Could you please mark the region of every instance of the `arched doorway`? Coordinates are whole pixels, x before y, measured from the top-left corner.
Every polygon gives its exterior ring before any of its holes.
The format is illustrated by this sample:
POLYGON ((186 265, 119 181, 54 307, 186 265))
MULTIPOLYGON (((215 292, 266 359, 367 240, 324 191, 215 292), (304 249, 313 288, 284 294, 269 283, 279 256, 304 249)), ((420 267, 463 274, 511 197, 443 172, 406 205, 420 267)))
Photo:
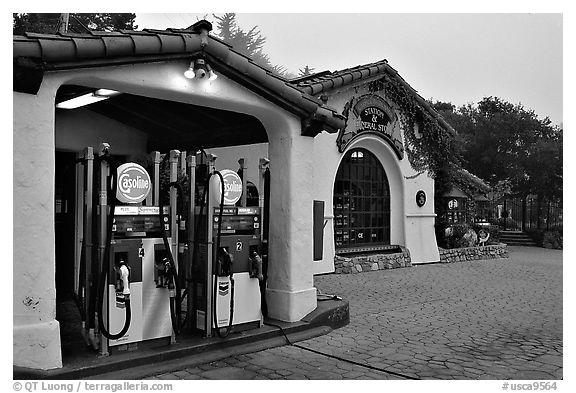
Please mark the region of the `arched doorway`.
POLYGON ((336 253, 345 253, 377 249, 390 245, 390 189, 385 170, 376 156, 366 149, 362 148, 355 148, 347 152, 341 162, 336 176, 334 190, 334 232, 336 253))

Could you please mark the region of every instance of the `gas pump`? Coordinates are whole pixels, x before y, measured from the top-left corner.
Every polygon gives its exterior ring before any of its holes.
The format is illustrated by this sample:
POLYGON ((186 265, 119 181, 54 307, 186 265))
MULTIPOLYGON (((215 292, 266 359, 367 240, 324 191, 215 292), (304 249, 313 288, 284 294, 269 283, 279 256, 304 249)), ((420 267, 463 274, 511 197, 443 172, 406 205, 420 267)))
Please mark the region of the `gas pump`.
MULTIPOLYGON (((170 305, 171 278, 175 275, 169 262, 173 251, 170 246, 172 226, 169 216, 175 214, 171 206, 162 207, 156 191, 154 197, 150 195, 153 188, 159 188, 159 177, 155 168, 154 183, 145 168, 135 163, 127 163, 117 166, 109 156, 109 147, 104 149, 101 159, 101 186, 99 210, 101 233, 100 250, 101 272, 98 284, 98 326, 101 334, 100 351, 101 355, 109 355, 109 348, 127 349, 128 345, 135 347, 141 342, 155 339, 174 338, 170 305)), ((156 159, 154 165, 159 166, 156 159)))
POLYGON ((86 342, 106 357, 110 352, 137 348, 140 343, 153 340, 173 343, 180 331, 199 332, 206 337, 214 335, 225 337, 231 332, 262 326, 261 293, 264 278, 262 272, 262 207, 247 207, 245 198, 236 206, 247 185, 231 170, 215 171, 216 156, 204 153, 200 154, 201 164, 195 165, 198 155, 172 150, 162 158, 160 152, 152 152, 150 163, 144 164, 146 168, 134 162, 119 163, 111 156, 109 144, 102 144, 99 153, 88 147, 77 163, 83 179, 79 188, 84 207, 80 215, 83 223, 78 286, 86 342))
POLYGON ((216 171, 214 167, 215 155, 208 155, 208 178, 204 190, 206 197, 201 199, 207 204, 206 217, 202 216, 203 204, 195 209, 195 219, 198 224, 196 247, 198 251, 194 258, 193 291, 194 295, 193 310, 196 324, 195 328, 203 332, 205 336, 212 336, 212 329, 219 337, 226 337, 232 330, 237 331, 262 325, 260 282, 262 278, 261 239, 261 216, 259 207, 235 207, 236 202, 241 198, 243 188, 242 181, 236 173, 230 170, 216 171), (225 328, 225 333, 220 331, 225 328))

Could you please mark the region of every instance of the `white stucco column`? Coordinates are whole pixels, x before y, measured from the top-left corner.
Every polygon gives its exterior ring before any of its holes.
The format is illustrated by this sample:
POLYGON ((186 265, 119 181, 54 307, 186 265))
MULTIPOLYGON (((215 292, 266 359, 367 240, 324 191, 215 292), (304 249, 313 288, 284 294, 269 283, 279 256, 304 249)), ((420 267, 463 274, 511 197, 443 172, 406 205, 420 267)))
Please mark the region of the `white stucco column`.
POLYGON ((17 366, 45 369, 62 367, 60 344, 59 323, 55 319, 56 310, 54 224, 55 137, 54 126, 54 89, 42 89, 38 95, 14 93, 13 142, 13 329, 13 364, 17 366))
POLYGON ((289 116, 284 123, 265 124, 269 137, 269 153, 271 178, 269 259, 266 297, 270 318, 292 322, 297 321, 316 308, 316 291, 313 285, 313 251, 312 247, 313 199, 313 138, 300 136, 301 128, 299 119, 289 116))

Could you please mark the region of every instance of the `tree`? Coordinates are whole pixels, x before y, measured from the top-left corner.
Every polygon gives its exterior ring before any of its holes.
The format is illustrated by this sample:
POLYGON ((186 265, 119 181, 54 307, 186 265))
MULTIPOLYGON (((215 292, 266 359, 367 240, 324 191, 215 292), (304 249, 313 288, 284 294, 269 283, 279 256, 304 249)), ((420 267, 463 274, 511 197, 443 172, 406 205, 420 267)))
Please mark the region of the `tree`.
POLYGON ((459 134, 458 142, 462 148, 462 165, 466 169, 494 186, 506 180, 510 185, 512 194, 523 197, 532 193, 547 198, 559 198, 562 194, 562 129, 552 125, 548 118, 540 120, 533 110, 527 110, 520 104, 515 105, 496 97, 486 97, 476 105, 468 104, 457 109, 451 104, 436 102, 434 106, 459 134))
POLYGON ((282 66, 273 65, 270 60, 268 55, 262 50, 267 39, 261 33, 256 25, 247 31, 240 28, 237 24, 235 13, 226 13, 221 16, 213 15, 216 20, 216 26, 217 30, 216 35, 225 42, 232 46, 238 52, 252 59, 254 62, 262 67, 269 69, 274 73, 281 76, 286 73, 286 69, 282 66))
POLYGON ((310 75, 315 71, 315 68, 312 68, 307 65, 303 68, 305 69, 299 69, 299 77, 302 77, 310 75))
MULTIPOLYGON (((134 13, 120 13, 116 14, 108 13, 78 14, 70 12, 69 17, 68 32, 85 33, 91 30, 103 31, 122 30, 136 30, 138 26, 134 24, 136 16, 134 13)), ((58 33, 60 22, 60 14, 56 13, 13 13, 13 34, 20 35, 26 32, 44 33, 53 34, 58 33)))

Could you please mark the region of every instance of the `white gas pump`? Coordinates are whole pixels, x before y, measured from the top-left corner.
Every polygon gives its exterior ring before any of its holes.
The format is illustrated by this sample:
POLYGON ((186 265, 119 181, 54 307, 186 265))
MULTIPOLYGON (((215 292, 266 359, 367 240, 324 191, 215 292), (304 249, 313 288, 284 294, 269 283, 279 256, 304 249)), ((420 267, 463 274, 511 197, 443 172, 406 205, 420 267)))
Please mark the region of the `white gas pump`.
POLYGON ((214 333, 221 337, 225 337, 233 330, 240 330, 254 326, 259 328, 262 324, 261 299, 259 281, 262 277, 262 267, 260 255, 261 239, 260 233, 261 229, 260 207, 246 207, 244 198, 244 206, 235 206, 246 186, 236 173, 230 170, 215 171, 214 164, 216 157, 212 155, 208 157, 208 179, 205 190, 207 207, 206 222, 201 215, 202 205, 197 212, 196 220, 204 222, 204 229, 200 232, 199 249, 196 265, 204 280, 195 280, 195 311, 196 328, 203 331, 206 336, 210 336, 214 333), (223 334, 220 329, 226 329, 223 334))
POLYGON ((82 182, 78 187, 84 208, 79 220, 84 228, 79 246, 78 289, 86 341, 104 357, 115 351, 136 348, 141 341, 160 340, 173 344, 177 335, 186 327, 208 337, 214 335, 225 337, 228 333, 262 326, 261 296, 262 265, 261 206, 246 206, 246 197, 236 206, 246 189, 246 171, 242 180, 231 170, 215 171, 215 155, 200 155, 200 165, 196 165, 197 155, 173 150, 162 159, 160 152, 153 152, 148 169, 132 161, 118 165, 112 156, 109 144, 102 144, 98 153, 89 147, 78 161, 82 182))
MULTIPOLYGON (((172 220, 168 217, 176 214, 170 206, 162 207, 159 198, 159 194, 155 192, 156 198, 149 198, 152 188, 159 188, 159 176, 155 176, 154 183, 145 168, 135 163, 127 163, 117 166, 109 153, 109 146, 105 145, 101 155, 101 190, 99 196, 100 228, 99 257, 101 270, 98 288, 98 310, 96 318, 101 336, 100 347, 100 354, 106 356, 111 348, 123 349, 129 344, 134 346, 143 341, 174 337, 170 307, 170 287, 164 280, 164 269, 156 268, 173 253, 170 244, 172 238, 165 235, 173 229, 172 220), (108 178, 108 171, 111 176, 111 183, 108 178), (145 205, 146 201, 154 205, 145 205)), ((154 160, 155 175, 157 175, 158 160, 154 160)))

